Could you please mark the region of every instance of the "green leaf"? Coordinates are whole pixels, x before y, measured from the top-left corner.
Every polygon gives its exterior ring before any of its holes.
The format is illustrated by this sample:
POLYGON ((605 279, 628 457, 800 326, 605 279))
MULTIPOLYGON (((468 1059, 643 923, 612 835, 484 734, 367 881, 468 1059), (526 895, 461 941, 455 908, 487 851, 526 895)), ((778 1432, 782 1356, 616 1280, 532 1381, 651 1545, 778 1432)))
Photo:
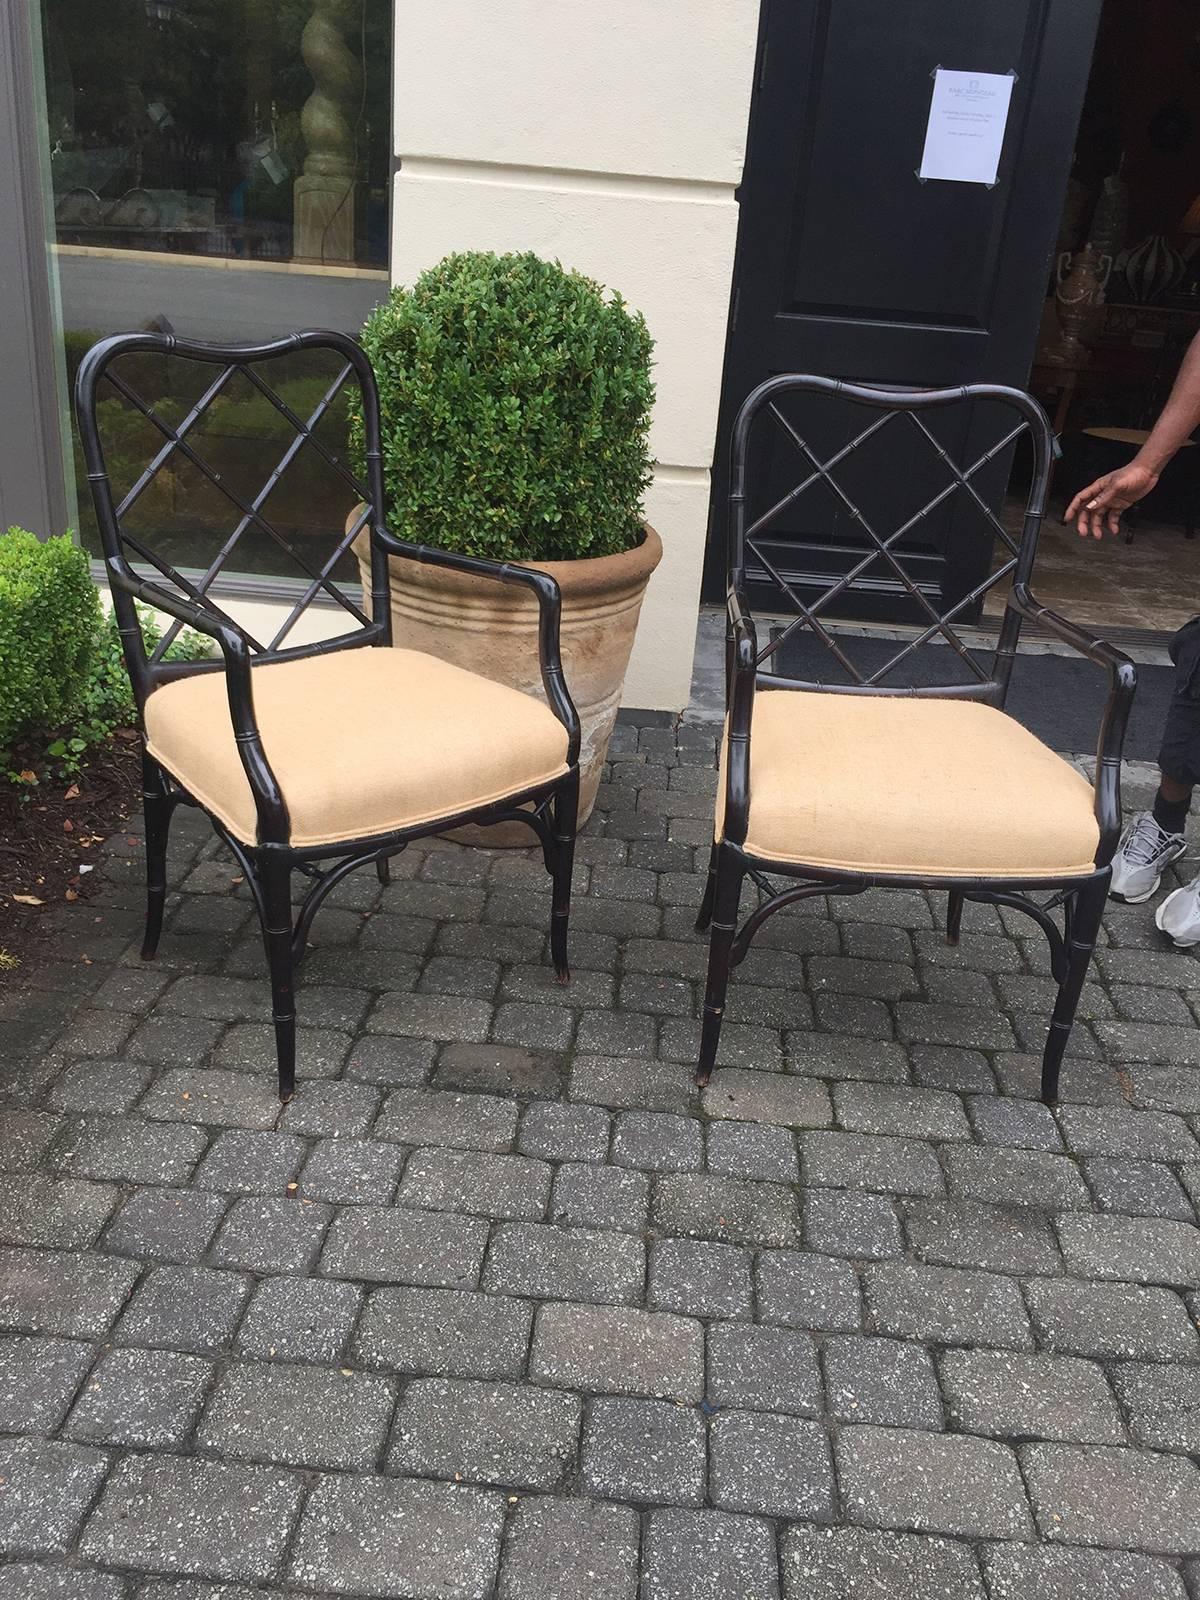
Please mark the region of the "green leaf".
MULTIPOLYGON (((640 537, 645 489, 650 481, 649 428, 654 392, 651 376, 652 343, 643 318, 588 278, 530 254, 463 253, 446 257, 408 289, 398 286, 368 320, 361 336, 379 383, 383 426, 382 449, 389 524, 401 536, 490 558, 545 560, 609 554, 632 547, 640 537)), ((364 467, 362 423, 350 407, 352 445, 364 467)))

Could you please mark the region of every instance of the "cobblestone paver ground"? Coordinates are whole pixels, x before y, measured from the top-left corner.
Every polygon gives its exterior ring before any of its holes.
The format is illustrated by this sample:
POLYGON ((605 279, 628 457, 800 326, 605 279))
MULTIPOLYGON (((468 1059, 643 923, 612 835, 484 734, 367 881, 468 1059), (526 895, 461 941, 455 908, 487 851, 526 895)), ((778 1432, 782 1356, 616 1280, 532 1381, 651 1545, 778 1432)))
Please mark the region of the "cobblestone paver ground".
POLYGON ((141 863, 133 834, 107 848, 104 895, 58 915, 59 947, 32 990, 0 998, 5 1043, 0 1139, 0 1600, 241 1600, 306 1596, 462 1600, 1200 1600, 1200 1142, 1200 963, 1162 947, 1147 908, 1110 907, 1056 1115, 1035 1100, 1036 1061, 1051 992, 1038 930, 1008 910, 968 907, 961 947, 946 947, 937 900, 877 894, 780 914, 736 975, 719 1070, 703 1096, 691 1085, 704 941, 693 933, 714 788, 712 728, 622 725, 597 814, 579 845, 571 987, 557 989, 546 961, 548 880, 525 854, 414 847, 383 890, 369 874, 344 883, 318 921, 301 991, 301 1093, 282 1112, 275 1098, 262 957, 244 884, 195 816, 176 819, 170 918, 158 962, 140 964, 141 863))

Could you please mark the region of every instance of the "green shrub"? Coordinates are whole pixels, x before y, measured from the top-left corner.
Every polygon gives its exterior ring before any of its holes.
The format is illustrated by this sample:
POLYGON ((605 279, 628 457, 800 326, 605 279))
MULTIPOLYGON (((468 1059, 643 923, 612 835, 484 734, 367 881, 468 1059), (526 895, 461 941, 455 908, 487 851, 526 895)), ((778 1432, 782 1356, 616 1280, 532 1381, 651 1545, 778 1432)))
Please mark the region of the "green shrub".
MULTIPOLYGON (((381 398, 384 469, 389 526, 402 537, 480 556, 525 561, 600 556, 632 548, 640 538, 644 492, 652 474, 647 439, 654 392, 650 375, 652 342, 643 318, 588 278, 530 254, 465 253, 450 256, 421 276, 410 291, 398 286, 367 320, 361 339, 376 372, 381 398)), ((362 462, 362 417, 352 414, 352 441, 362 462)))
MULTIPOLYGON (((58 759, 75 754, 102 741, 116 728, 133 724, 136 717, 136 704, 126 666, 115 613, 107 612, 99 623, 92 662, 74 726, 70 733, 51 744, 47 753, 58 759), (72 748, 80 742, 79 750, 72 748)), ((164 659, 170 661, 196 661, 210 656, 215 647, 208 635, 184 627, 166 650, 164 659)), ((138 602, 136 608, 147 650, 151 652, 163 634, 152 611, 138 602)))
POLYGON ((102 618, 97 631, 94 657, 80 711, 79 721, 81 731, 90 743, 97 742, 117 727, 131 725, 135 719, 136 707, 132 687, 126 667, 115 613, 108 611, 102 618))
MULTIPOLYGON (((86 553, 68 535, 41 541, 23 530, 11 529, 0 537, 0 774, 17 783, 33 784, 45 776, 77 774, 87 751, 104 741, 117 728, 134 722, 135 706, 114 615, 103 612, 86 553)), ((184 628, 165 653, 168 660, 197 660, 211 654, 211 641, 203 634, 184 628)), ((138 613, 148 650, 158 643, 162 633, 151 611, 139 605, 138 613)))
POLYGON ((40 541, 31 533, 15 528, 0 537, 0 750, 8 749, 19 738, 56 729, 70 720, 80 707, 94 655, 100 619, 99 601, 85 552, 67 535, 40 541))

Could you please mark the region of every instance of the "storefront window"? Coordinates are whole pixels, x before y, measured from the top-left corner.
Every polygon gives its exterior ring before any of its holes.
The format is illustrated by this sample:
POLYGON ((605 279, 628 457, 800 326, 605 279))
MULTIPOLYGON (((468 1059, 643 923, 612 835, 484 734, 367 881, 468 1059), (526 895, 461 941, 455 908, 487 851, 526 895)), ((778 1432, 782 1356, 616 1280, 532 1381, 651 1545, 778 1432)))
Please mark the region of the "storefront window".
MULTIPOLYGON (((390 124, 391 0, 75 0, 42 0, 47 142, 68 377, 94 339, 114 331, 156 327, 215 342, 263 341, 306 326, 355 332, 386 290, 390 124)), ((211 409, 196 440, 218 471, 264 477, 280 419, 247 383, 211 409)), ((178 566, 204 570, 220 547, 231 508, 180 473, 156 496, 153 514, 178 566)), ((299 462, 294 485, 284 482, 275 511, 288 538, 326 541, 345 513, 331 476, 309 482, 299 462)), ((330 365, 306 354, 271 368, 271 380, 300 414, 329 384, 330 365)), ((169 415, 190 405, 182 363, 143 362, 140 392, 169 415)), ((117 479, 133 470, 146 443, 144 421, 129 417, 115 390, 103 400, 115 442, 117 479)), ((235 564, 242 571, 296 577, 296 569, 266 535, 239 541, 235 564)), ((326 419, 328 445, 344 449, 345 407, 336 406, 326 419)), ((97 548, 87 495, 78 504, 84 543, 97 548)))

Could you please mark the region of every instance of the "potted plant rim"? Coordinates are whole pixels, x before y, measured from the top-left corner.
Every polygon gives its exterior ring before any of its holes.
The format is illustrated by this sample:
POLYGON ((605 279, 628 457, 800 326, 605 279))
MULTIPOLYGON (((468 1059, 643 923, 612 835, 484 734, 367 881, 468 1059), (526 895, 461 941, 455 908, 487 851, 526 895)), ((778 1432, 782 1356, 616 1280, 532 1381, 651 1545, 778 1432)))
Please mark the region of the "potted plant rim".
MULTIPOLYGON (((662 557, 661 539, 643 520, 643 499, 653 470, 649 452, 652 341, 643 317, 589 278, 533 255, 468 252, 448 256, 407 288, 397 287, 366 321, 361 337, 379 386, 387 521, 392 532, 407 540, 539 568, 556 578, 562 593, 561 643, 564 672, 582 724, 580 824, 590 815, 616 717, 646 585, 662 557)), ((390 557, 394 645, 419 649, 540 698, 536 602, 527 591, 396 557, 390 557)), ((528 845, 528 831, 514 824, 487 831, 486 842, 528 845)), ((356 549, 369 595, 367 538, 361 534, 356 549)), ((361 420, 351 417, 352 441, 362 455, 361 420)))

